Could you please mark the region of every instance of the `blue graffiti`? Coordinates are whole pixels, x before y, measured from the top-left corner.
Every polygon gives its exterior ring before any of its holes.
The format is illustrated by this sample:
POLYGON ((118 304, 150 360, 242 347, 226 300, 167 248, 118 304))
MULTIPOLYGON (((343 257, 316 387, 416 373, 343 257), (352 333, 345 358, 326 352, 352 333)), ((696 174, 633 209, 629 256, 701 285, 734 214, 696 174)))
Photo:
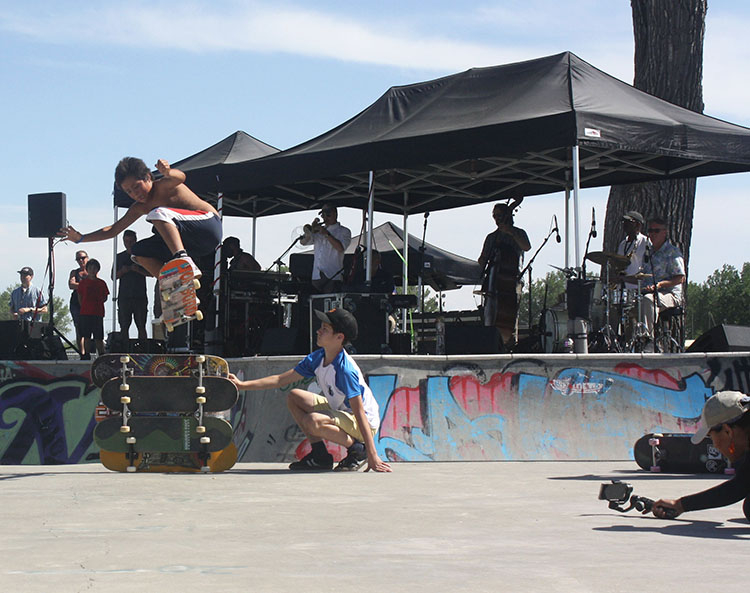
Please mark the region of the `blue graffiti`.
POLYGON ((0 393, 0 464, 21 464, 29 461, 42 464, 64 464, 81 462, 92 443, 94 424, 93 410, 99 398, 93 394, 85 394, 93 388, 83 379, 66 379, 45 384, 27 381, 16 381, 5 386, 0 393), (83 403, 86 411, 81 415, 76 403, 83 403), (66 415, 66 405, 76 408, 74 412, 66 415))

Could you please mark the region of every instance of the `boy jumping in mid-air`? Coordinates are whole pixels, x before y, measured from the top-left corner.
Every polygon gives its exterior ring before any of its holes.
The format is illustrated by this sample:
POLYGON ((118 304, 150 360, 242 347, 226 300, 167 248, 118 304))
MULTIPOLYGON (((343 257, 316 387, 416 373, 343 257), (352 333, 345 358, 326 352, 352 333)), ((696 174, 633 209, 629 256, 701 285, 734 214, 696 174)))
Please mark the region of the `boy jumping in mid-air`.
POLYGON ((135 244, 132 249, 132 259, 148 271, 152 276, 157 277, 163 264, 174 258, 183 257, 191 261, 196 278, 202 274, 187 254, 196 257, 211 254, 221 241, 222 225, 218 213, 209 203, 201 199, 185 185, 186 174, 178 169, 172 169, 167 161, 160 159, 155 166, 163 177, 154 181, 149 169, 141 159, 126 157, 119 162, 115 172, 115 181, 135 202, 121 218, 110 226, 85 234, 79 232, 70 225, 60 230, 59 235, 76 243, 101 241, 114 237, 144 215, 154 228, 154 235, 135 244))
POLYGON ((325 447, 324 439, 346 447, 349 453, 336 467, 334 471, 356 471, 366 463, 369 469, 380 472, 391 472, 389 464, 381 460, 375 448, 374 435, 377 431, 380 419, 378 405, 358 366, 344 349, 344 344, 356 338, 358 329, 356 320, 351 313, 340 307, 324 313, 315 311, 323 323, 317 333, 317 345, 321 347, 309 355, 294 368, 281 374, 243 382, 230 372, 229 377, 241 390, 263 390, 279 388, 314 376, 322 391, 320 395, 298 388, 291 389, 287 396, 287 405, 293 417, 311 443, 312 451, 301 460, 290 464, 289 469, 300 471, 324 471, 333 469, 333 458, 325 447))

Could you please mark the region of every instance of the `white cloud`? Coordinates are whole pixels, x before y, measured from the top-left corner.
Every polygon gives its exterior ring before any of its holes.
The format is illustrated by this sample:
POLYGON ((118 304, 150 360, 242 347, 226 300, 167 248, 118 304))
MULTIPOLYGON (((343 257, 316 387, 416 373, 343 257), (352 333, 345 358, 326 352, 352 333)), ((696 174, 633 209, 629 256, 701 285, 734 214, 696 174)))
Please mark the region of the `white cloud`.
POLYGON ((522 49, 486 44, 451 40, 437 35, 423 35, 413 30, 387 23, 360 22, 352 18, 299 8, 276 8, 261 3, 249 5, 231 4, 220 9, 189 3, 169 7, 132 3, 120 6, 108 4, 74 11, 68 7, 44 13, 22 13, 11 9, 0 17, 0 28, 45 42, 62 44, 85 43, 168 49, 200 53, 222 51, 282 53, 398 67, 443 70, 495 64, 537 57, 522 49))

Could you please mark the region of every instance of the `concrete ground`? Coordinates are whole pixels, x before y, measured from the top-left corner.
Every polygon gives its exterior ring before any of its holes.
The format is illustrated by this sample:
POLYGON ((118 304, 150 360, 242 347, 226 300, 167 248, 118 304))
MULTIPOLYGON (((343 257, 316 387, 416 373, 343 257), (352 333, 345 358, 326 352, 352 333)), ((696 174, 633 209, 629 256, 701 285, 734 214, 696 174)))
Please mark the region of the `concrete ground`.
POLYGON ((740 540, 750 540, 750 526, 743 519, 740 505, 687 514, 675 522, 610 510, 597 498, 600 482, 621 478, 634 484, 636 494, 655 498, 699 491, 717 482, 715 477, 657 475, 636 471, 634 462, 617 462, 505 462, 394 464, 393 474, 293 474, 280 464, 240 464, 228 473, 213 475, 115 474, 97 465, 0 467, 2 534, 0 541, 0 582, 4 591, 65 593, 87 591, 126 592, 251 591, 255 592, 392 591, 654 592, 747 589, 741 576, 748 554, 740 540))

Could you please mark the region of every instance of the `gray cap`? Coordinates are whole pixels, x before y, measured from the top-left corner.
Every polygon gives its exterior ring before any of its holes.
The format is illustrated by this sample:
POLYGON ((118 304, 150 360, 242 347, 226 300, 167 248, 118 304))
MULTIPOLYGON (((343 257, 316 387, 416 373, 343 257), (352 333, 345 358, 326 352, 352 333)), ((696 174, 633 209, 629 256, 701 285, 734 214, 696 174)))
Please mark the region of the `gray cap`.
POLYGON ((639 212, 635 211, 628 211, 623 215, 622 219, 628 220, 639 223, 644 226, 645 220, 643 216, 639 212))
POLYGON ((725 423, 731 423, 737 420, 746 412, 750 409, 750 397, 738 391, 722 391, 716 393, 707 400, 704 406, 698 425, 697 432, 691 437, 691 441, 695 444, 700 443, 708 434, 711 429, 725 423))

